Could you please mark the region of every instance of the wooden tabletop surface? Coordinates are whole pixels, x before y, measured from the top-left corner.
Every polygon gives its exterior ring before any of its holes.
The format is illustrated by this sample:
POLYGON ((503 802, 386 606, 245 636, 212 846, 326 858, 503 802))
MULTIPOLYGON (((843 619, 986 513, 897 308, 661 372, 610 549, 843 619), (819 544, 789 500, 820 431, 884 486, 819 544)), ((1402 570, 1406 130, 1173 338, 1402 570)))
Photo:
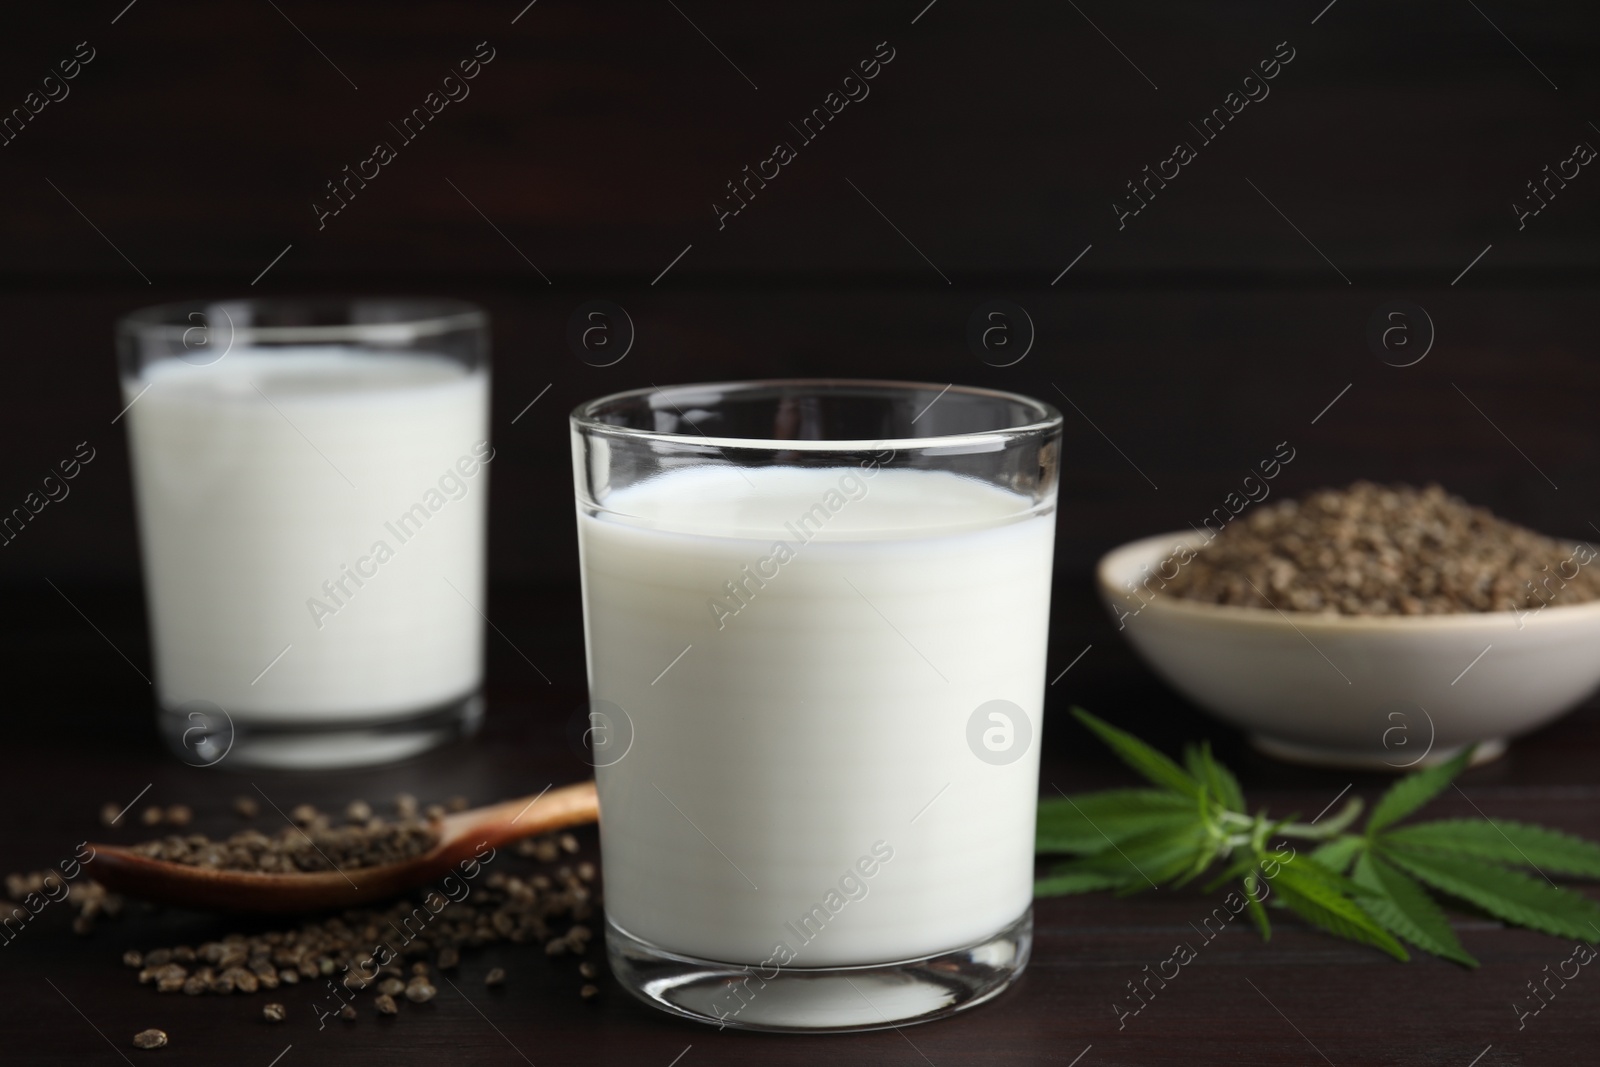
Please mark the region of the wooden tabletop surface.
MULTIPOLYGON (((1456 932, 1483 965, 1474 972, 1423 956, 1406 965, 1279 917, 1270 944, 1240 923, 1203 945, 1194 928, 1223 895, 1164 889, 1121 900, 1102 894, 1038 902, 1034 958, 1020 982, 996 1001, 948 1021, 860 1035, 778 1036, 729 1032, 679 1021, 639 1004, 602 974, 600 997, 585 1003, 573 958, 548 958, 538 947, 504 945, 471 951, 436 1000, 381 1019, 366 1004, 360 1020, 319 1029, 307 986, 269 996, 195 997, 156 994, 119 963, 124 950, 204 941, 239 928, 239 920, 136 908, 82 938, 48 908, 0 951, 0 1063, 146 1063, 297 1067, 310 1064, 638 1064, 647 1067, 818 1063, 839 1065, 1116 1064, 1552 1065, 1581 1063, 1600 1031, 1600 979, 1584 973, 1520 1028, 1514 1008, 1529 981, 1571 954, 1571 944, 1454 912, 1456 932), (1136 1016, 1120 1018, 1114 1006, 1131 982, 1187 941, 1199 955, 1136 1016), (131 1036, 149 1026, 167 1031, 171 1044, 157 1053, 134 1050, 131 1036), (260 1012, 271 998, 286 1003, 288 1020, 270 1026, 260 1012), (510 976, 502 989, 485 989, 482 975, 498 965, 510 976)), ((137 597, 83 588, 72 597, 103 631, 104 643, 73 613, 19 596, 8 641, 61 683, 59 702, 13 718, 0 797, 7 819, 0 868, 24 871, 56 864, 85 839, 138 840, 143 829, 107 830, 97 822, 102 804, 130 802, 191 805, 198 829, 219 833, 238 828, 230 800, 258 785, 284 807, 306 800, 330 809, 358 796, 378 804, 405 790, 431 802, 460 794, 482 803, 577 779, 586 771, 564 742, 565 720, 582 698, 580 628, 571 621, 572 594, 497 590, 489 611, 506 639, 492 638, 488 722, 477 741, 383 769, 303 775, 192 769, 164 754, 154 739, 149 707, 128 695, 127 667, 105 643, 138 650, 143 642, 137 597), (548 685, 524 663, 518 651, 555 669, 548 685)), ((1131 780, 1064 712, 1075 701, 1170 748, 1187 737, 1210 736, 1255 801, 1281 813, 1318 811, 1347 788, 1371 799, 1384 778, 1295 768, 1254 755, 1233 733, 1189 708, 1138 665, 1081 586, 1058 588, 1052 664, 1093 647, 1050 692, 1041 781, 1081 792, 1131 780)), ((1488 815, 1533 821, 1600 838, 1596 760, 1600 755, 1600 703, 1516 743, 1507 756, 1462 778, 1464 792, 1435 802, 1438 816, 1488 815)), ((585 856, 597 856, 597 836, 591 827, 580 833, 585 856)))

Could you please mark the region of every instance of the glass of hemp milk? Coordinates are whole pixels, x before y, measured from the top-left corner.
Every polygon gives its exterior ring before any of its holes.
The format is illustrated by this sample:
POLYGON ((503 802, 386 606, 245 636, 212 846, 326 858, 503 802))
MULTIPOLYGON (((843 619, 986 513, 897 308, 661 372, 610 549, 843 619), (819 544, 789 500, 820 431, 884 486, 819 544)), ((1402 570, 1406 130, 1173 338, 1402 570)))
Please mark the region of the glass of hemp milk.
POLYGON ((975 388, 890 382, 793 380, 651 388, 587 402, 571 416, 590 695, 585 743, 599 783, 608 951, 614 973, 632 993, 664 1010, 721 1026, 773 1030, 856 1030, 945 1016, 998 995, 1023 969, 1030 951, 1034 832, 1061 422, 1053 407, 1021 396, 975 388))
POLYGON ((483 310, 449 299, 320 299, 201 302, 145 309, 118 324, 119 357, 154 656, 156 701, 162 734, 179 757, 192 764, 316 768, 399 760, 474 730, 481 719, 485 522, 490 462, 488 324, 483 310))

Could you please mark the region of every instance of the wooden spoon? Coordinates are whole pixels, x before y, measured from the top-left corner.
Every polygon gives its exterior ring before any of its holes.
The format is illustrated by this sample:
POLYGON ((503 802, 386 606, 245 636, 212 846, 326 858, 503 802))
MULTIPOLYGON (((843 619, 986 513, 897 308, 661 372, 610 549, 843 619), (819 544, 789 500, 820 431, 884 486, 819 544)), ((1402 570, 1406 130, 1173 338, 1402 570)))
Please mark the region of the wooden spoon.
POLYGON ((150 858, 120 846, 95 845, 90 875, 109 889, 148 900, 202 910, 286 913, 337 909, 392 897, 404 890, 444 877, 482 852, 526 837, 599 820, 598 799, 594 782, 589 781, 545 792, 537 797, 516 799, 434 820, 439 842, 424 854, 385 865, 319 872, 267 873, 209 868, 150 858))

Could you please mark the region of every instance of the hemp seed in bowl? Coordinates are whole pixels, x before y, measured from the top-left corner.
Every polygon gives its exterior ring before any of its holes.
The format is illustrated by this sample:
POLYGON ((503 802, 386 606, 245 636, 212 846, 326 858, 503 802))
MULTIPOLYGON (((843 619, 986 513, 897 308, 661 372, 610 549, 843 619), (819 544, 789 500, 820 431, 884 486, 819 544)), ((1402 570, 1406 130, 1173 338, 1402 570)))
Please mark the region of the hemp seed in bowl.
POLYGON ((1590 546, 1544 539, 1452 500, 1441 492, 1357 486, 1248 519, 1242 514, 1211 539, 1191 528, 1147 537, 1109 551, 1096 566, 1096 587, 1115 627, 1157 674, 1199 707, 1243 731, 1255 747, 1274 757, 1296 762, 1377 771, 1399 771, 1447 760, 1470 744, 1479 763, 1503 753, 1510 739, 1554 720, 1600 690, 1600 600, 1592 584, 1600 563, 1590 546), (1351 498, 1368 500, 1367 511, 1345 510, 1351 498))
POLYGON ((1553 603, 1572 604, 1600 600, 1600 567, 1592 566, 1597 550, 1586 543, 1561 542, 1501 519, 1433 485, 1421 489, 1360 481, 1344 489, 1323 489, 1305 498, 1265 506, 1223 528, 1170 578, 1159 570, 1148 588, 1191 601, 1327 615, 1433 615, 1511 611, 1523 614, 1553 603))

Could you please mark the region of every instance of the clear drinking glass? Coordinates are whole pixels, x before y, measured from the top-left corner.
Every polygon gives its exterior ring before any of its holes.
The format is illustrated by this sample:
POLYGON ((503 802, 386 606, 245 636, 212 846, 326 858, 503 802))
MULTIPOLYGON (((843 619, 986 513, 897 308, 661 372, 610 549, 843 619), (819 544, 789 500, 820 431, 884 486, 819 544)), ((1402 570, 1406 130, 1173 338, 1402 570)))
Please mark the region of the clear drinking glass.
POLYGON ((1029 956, 1035 815, 1061 418, 1052 407, 1024 397, 975 388, 872 381, 773 381, 654 388, 598 399, 575 410, 572 425, 591 707, 590 742, 600 790, 608 949, 614 974, 633 994, 667 1011, 720 1025, 767 1030, 865 1030, 943 1016, 995 996, 1020 972, 1029 956))
POLYGON ((484 571, 489 378, 487 315, 474 306, 446 299, 318 298, 197 302, 144 309, 120 321, 118 345, 154 653, 157 706, 162 735, 186 762, 314 768, 398 760, 475 729, 481 719, 484 571))

